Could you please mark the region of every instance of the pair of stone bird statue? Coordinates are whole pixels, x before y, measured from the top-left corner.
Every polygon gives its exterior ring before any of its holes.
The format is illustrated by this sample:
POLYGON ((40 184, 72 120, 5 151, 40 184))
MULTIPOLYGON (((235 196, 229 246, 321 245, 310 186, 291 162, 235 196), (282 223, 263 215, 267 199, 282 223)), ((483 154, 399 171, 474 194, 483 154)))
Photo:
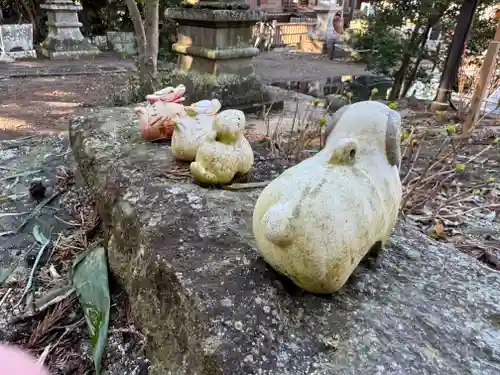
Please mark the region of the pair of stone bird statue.
POLYGON ((253 150, 244 135, 245 123, 245 116, 242 111, 231 109, 218 113, 221 107, 220 102, 216 99, 199 101, 189 106, 183 106, 185 90, 184 84, 176 87, 168 87, 145 97, 148 101, 146 107, 139 107, 135 109, 140 119, 140 128, 142 137, 149 141, 164 139, 172 139, 171 151, 174 157, 178 160, 190 162, 190 173, 197 181, 207 184, 226 184, 232 181, 235 175, 248 173, 252 167, 254 162, 253 150))

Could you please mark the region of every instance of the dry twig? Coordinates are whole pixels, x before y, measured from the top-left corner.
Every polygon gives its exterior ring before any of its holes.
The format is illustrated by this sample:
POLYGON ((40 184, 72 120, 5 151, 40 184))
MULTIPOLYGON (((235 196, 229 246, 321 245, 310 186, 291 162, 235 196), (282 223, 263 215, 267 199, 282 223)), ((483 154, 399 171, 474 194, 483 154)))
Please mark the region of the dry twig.
POLYGON ((76 297, 74 296, 62 301, 52 308, 37 325, 30 336, 27 344, 29 348, 38 348, 45 345, 46 341, 50 339, 48 335, 53 332, 53 330, 58 328, 57 324, 64 320, 67 316, 69 312, 73 307, 76 301, 76 297))

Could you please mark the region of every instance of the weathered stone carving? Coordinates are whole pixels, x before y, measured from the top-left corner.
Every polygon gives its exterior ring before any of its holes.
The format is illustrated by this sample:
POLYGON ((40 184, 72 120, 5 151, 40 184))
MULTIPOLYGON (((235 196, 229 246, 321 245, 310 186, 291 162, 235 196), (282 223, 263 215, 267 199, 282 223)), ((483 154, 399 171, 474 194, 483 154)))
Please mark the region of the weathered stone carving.
POLYGON ((186 90, 185 85, 178 85, 176 88, 169 86, 152 94, 146 96, 147 101, 152 104, 158 101, 166 102, 179 103, 183 102, 185 99, 184 95, 186 90))
POLYGON ((248 141, 245 137, 243 133, 245 125, 245 116, 243 111, 231 109, 223 111, 217 115, 214 124, 214 130, 205 142, 201 144, 197 151, 195 161, 191 163, 190 170, 193 177, 199 182, 209 184, 226 184, 230 182, 237 173, 242 174, 248 173, 252 167, 254 162, 254 157, 252 149, 248 141))
POLYGON ((187 100, 192 103, 208 97, 213 94, 217 97, 225 108, 242 108, 246 107, 253 108, 255 104, 271 101, 269 94, 254 72, 252 58, 259 55, 259 49, 254 47, 251 43, 253 26, 258 22, 266 18, 266 14, 263 10, 256 7, 251 8, 243 0, 231 1, 223 0, 218 2, 202 0, 184 2, 181 7, 171 8, 166 9, 165 16, 177 22, 177 42, 172 45, 172 49, 179 57, 176 69, 168 73, 170 81, 176 83, 183 83, 188 87, 195 87, 187 95, 187 100))
POLYGON ((134 109, 140 119, 140 130, 142 137, 146 140, 151 141, 163 139, 171 139, 173 132, 175 123, 182 117, 186 116, 185 107, 181 104, 184 99, 185 88, 182 84, 176 87, 168 87, 146 96, 148 103, 145 107, 138 107, 134 109))
POLYGON ((287 170, 263 190, 256 204, 253 216, 253 229, 258 247, 264 259, 274 268, 291 279, 300 287, 313 293, 330 293, 339 290, 372 247, 385 244, 396 222, 401 201, 402 189, 399 176, 400 156, 400 115, 383 104, 375 101, 365 101, 343 107, 329 135, 324 149, 313 157, 287 170))
POLYGON ((204 100, 193 104, 184 108, 188 115, 181 118, 175 124, 172 139, 172 153, 175 158, 179 160, 191 162, 195 160, 196 154, 200 145, 207 140, 212 133, 216 113, 221 109, 221 103, 216 99, 211 100, 204 100))
POLYGON ((194 116, 198 114, 205 114, 215 116, 221 107, 221 103, 216 98, 211 100, 202 100, 191 105, 185 108, 190 115, 194 116))
MULTIPOLYGON (((398 374, 498 375, 500 296, 500 273, 486 267, 474 258, 464 254, 449 243, 435 241, 409 222, 401 220, 391 237, 381 261, 381 266, 375 273, 362 266, 341 290, 326 298, 319 299, 295 290, 279 280, 258 257, 253 240, 247 235, 251 230, 250 218, 259 192, 255 189, 232 191, 204 188, 178 180, 165 178, 165 167, 173 158, 163 147, 151 147, 139 137, 129 137, 138 127, 131 119, 131 108, 100 108, 71 120, 69 131, 72 150, 81 175, 99 205, 102 220, 107 229, 105 241, 110 268, 127 297, 135 326, 143 332, 150 362, 149 374, 209 374, 232 375, 269 374, 350 375, 398 374)), ((23 166, 33 162, 30 154, 25 156, 23 166)))
POLYGON ((78 17, 78 12, 82 10, 82 6, 79 2, 71 0, 47 0, 40 4, 40 9, 47 11, 47 22, 48 32, 46 38, 40 45, 42 54, 52 59, 94 55, 100 54, 100 50, 95 45, 91 44, 88 38, 84 37, 80 29, 83 26, 78 17))

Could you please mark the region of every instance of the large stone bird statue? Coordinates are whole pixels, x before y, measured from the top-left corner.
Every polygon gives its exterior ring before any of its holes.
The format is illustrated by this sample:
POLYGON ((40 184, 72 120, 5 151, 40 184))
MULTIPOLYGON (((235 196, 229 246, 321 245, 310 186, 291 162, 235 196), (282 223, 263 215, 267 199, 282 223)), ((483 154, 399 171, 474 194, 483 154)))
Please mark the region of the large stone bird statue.
POLYGON ((298 286, 313 293, 325 294, 335 292, 343 286, 360 262, 373 247, 384 245, 396 223, 402 196, 402 189, 399 174, 401 160, 400 141, 401 116, 381 102, 364 101, 342 107, 334 114, 333 121, 327 129, 327 138, 324 149, 314 156, 287 170, 264 189, 256 203, 253 216, 253 230, 257 245, 263 258, 275 269, 289 278, 298 286))

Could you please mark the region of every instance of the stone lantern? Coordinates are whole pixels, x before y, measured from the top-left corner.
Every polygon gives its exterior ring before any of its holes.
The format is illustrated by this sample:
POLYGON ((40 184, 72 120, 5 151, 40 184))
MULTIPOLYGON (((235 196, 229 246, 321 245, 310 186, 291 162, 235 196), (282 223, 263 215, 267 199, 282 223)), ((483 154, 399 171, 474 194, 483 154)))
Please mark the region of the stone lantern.
POLYGON ((43 55, 52 59, 59 58, 76 57, 84 55, 95 55, 100 53, 99 49, 95 46, 91 44, 89 40, 83 36, 80 30, 81 24, 78 18, 78 12, 83 8, 80 4, 71 0, 47 0, 40 7, 47 12, 48 19, 47 24, 49 30, 46 38, 41 45, 41 51, 43 55))
POLYGON ((265 13, 259 9, 251 9, 244 1, 230 2, 223 1, 217 2, 200 1, 194 4, 183 3, 182 7, 166 9, 166 16, 178 22, 178 40, 172 47, 179 55, 177 70, 171 74, 171 84, 184 83, 187 89, 187 100, 193 102, 204 99, 217 98, 224 108, 237 108, 242 109, 260 105, 268 100, 266 92, 254 73, 252 62, 252 58, 258 55, 260 51, 252 46, 252 29, 255 24, 265 18, 265 13))
POLYGON ((316 30, 319 38, 326 41, 327 37, 328 29, 333 27, 332 21, 335 13, 340 12, 343 14, 344 6, 344 0, 320 0, 317 6, 313 7, 317 16, 317 25, 316 30))

